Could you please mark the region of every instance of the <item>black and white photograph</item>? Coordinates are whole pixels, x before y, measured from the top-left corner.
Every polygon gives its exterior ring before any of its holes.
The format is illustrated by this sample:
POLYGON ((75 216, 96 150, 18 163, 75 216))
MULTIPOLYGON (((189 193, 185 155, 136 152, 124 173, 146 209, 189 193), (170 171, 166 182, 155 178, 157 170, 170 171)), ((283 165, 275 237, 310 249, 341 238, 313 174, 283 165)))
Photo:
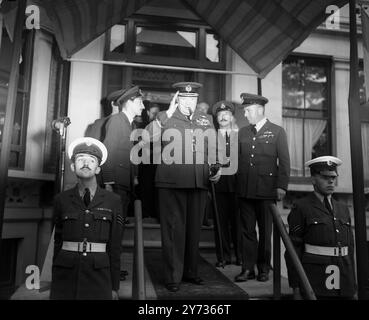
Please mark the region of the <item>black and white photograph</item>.
POLYGON ((256 304, 258 309, 265 309, 260 302, 288 307, 298 306, 296 300, 317 300, 316 306, 326 301, 359 303, 369 297, 369 0, 0 0, 0 302, 52 304, 54 300, 75 301, 113 300, 109 305, 126 306, 133 318, 141 319, 209 316, 235 320, 237 314, 256 304))

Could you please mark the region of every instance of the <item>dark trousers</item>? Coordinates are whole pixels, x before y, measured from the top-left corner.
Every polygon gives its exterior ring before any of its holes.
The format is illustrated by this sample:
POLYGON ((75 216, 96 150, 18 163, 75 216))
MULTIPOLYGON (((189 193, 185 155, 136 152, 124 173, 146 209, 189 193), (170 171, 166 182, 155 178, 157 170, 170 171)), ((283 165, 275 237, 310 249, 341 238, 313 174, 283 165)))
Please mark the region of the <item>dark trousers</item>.
POLYGON ((255 263, 257 264, 258 272, 264 272, 268 273, 270 269, 271 253, 272 215, 268 206, 275 201, 273 200, 265 200, 253 199, 239 198, 241 235, 242 257, 242 270, 254 270, 255 263), (259 236, 259 242, 258 240, 256 230, 256 223, 258 224, 259 236))
POLYGON ((158 188, 159 200, 159 207, 161 226, 162 247, 163 257, 163 272, 165 279, 165 283, 180 283, 183 276, 188 277, 197 277, 199 250, 199 243, 201 228, 206 202, 207 190, 199 189, 180 189, 158 188))
POLYGON ((131 194, 126 188, 121 185, 117 184, 113 184, 113 191, 120 196, 122 204, 122 211, 123 217, 127 217, 128 215, 128 209, 131 199, 131 194))
MULTIPOLYGON (((236 194, 233 192, 216 192, 216 199, 218 211, 220 227, 220 234, 222 242, 223 254, 223 261, 232 262, 232 251, 231 247, 233 246, 236 261, 241 261, 240 238, 240 222, 239 213, 236 194)), ((218 228, 217 223, 214 224, 215 230, 215 235, 216 255, 218 261, 222 261, 222 257, 220 247, 218 228)))

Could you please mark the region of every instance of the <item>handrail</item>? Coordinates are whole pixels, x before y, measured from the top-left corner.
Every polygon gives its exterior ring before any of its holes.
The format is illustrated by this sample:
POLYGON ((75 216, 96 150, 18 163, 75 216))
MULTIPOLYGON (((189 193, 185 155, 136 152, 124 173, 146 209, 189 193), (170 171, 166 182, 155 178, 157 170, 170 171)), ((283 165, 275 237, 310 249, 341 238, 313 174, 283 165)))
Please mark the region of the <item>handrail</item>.
POLYGON ((136 199, 134 202, 135 220, 134 246, 133 278, 132 297, 136 300, 145 300, 146 298, 145 278, 144 257, 143 227, 142 226, 142 207, 141 200, 136 199))
MULTIPOLYGON (((270 207, 272 213, 274 225, 275 226, 274 231, 278 231, 289 255, 292 263, 297 272, 297 274, 300 280, 305 293, 308 300, 316 300, 316 297, 308 279, 305 272, 300 260, 295 250, 291 240, 287 232, 278 210, 276 204, 271 204, 270 207)), ((279 237, 275 236, 274 240, 279 237)), ((280 253, 278 258, 280 260, 280 253)), ((274 241, 274 247, 276 244, 274 241)), ((276 257, 274 254, 274 260, 276 257)), ((278 241, 279 244, 279 238, 278 241)))

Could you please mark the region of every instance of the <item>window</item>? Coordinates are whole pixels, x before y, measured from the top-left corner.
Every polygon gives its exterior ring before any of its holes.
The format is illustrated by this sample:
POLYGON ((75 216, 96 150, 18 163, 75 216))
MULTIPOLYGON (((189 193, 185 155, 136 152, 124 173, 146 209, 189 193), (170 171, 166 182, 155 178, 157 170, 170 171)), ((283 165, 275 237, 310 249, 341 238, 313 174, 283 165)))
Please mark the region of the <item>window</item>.
MULTIPOLYGON (((24 165, 25 151, 25 143, 29 100, 30 86, 30 71, 32 67, 32 53, 33 33, 29 31, 24 31, 23 36, 23 42, 22 51, 19 63, 19 77, 13 128, 9 162, 9 168, 16 169, 23 169, 24 165)), ((0 56, 0 148, 3 137, 3 132, 5 120, 5 114, 11 65, 13 44, 10 40, 6 31, 4 29, 1 41, 0 56)))
POLYGON ((331 153, 331 136, 330 123, 331 111, 330 88, 331 84, 330 77, 331 63, 329 59, 291 56, 283 62, 282 81, 283 126, 286 131, 291 160, 291 176, 296 177, 304 177, 309 175, 309 170, 304 165, 305 162, 313 158, 331 153))

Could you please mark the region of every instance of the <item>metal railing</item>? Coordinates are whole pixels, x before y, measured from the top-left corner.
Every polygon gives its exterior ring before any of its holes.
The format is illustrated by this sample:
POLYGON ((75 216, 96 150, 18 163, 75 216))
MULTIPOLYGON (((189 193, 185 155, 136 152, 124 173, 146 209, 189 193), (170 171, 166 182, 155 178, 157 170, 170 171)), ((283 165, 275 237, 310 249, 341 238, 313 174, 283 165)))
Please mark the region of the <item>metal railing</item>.
POLYGON ((284 244, 299 278, 307 299, 310 300, 316 300, 316 297, 307 277, 300 260, 295 250, 281 217, 277 208, 276 204, 271 204, 270 207, 273 218, 273 293, 274 299, 281 299, 281 254, 280 239, 281 237, 284 244))
POLYGON ((133 267, 132 298, 136 300, 146 300, 145 274, 144 253, 143 231, 142 218, 142 205, 141 200, 134 200, 135 221, 134 242, 134 252, 133 267))

